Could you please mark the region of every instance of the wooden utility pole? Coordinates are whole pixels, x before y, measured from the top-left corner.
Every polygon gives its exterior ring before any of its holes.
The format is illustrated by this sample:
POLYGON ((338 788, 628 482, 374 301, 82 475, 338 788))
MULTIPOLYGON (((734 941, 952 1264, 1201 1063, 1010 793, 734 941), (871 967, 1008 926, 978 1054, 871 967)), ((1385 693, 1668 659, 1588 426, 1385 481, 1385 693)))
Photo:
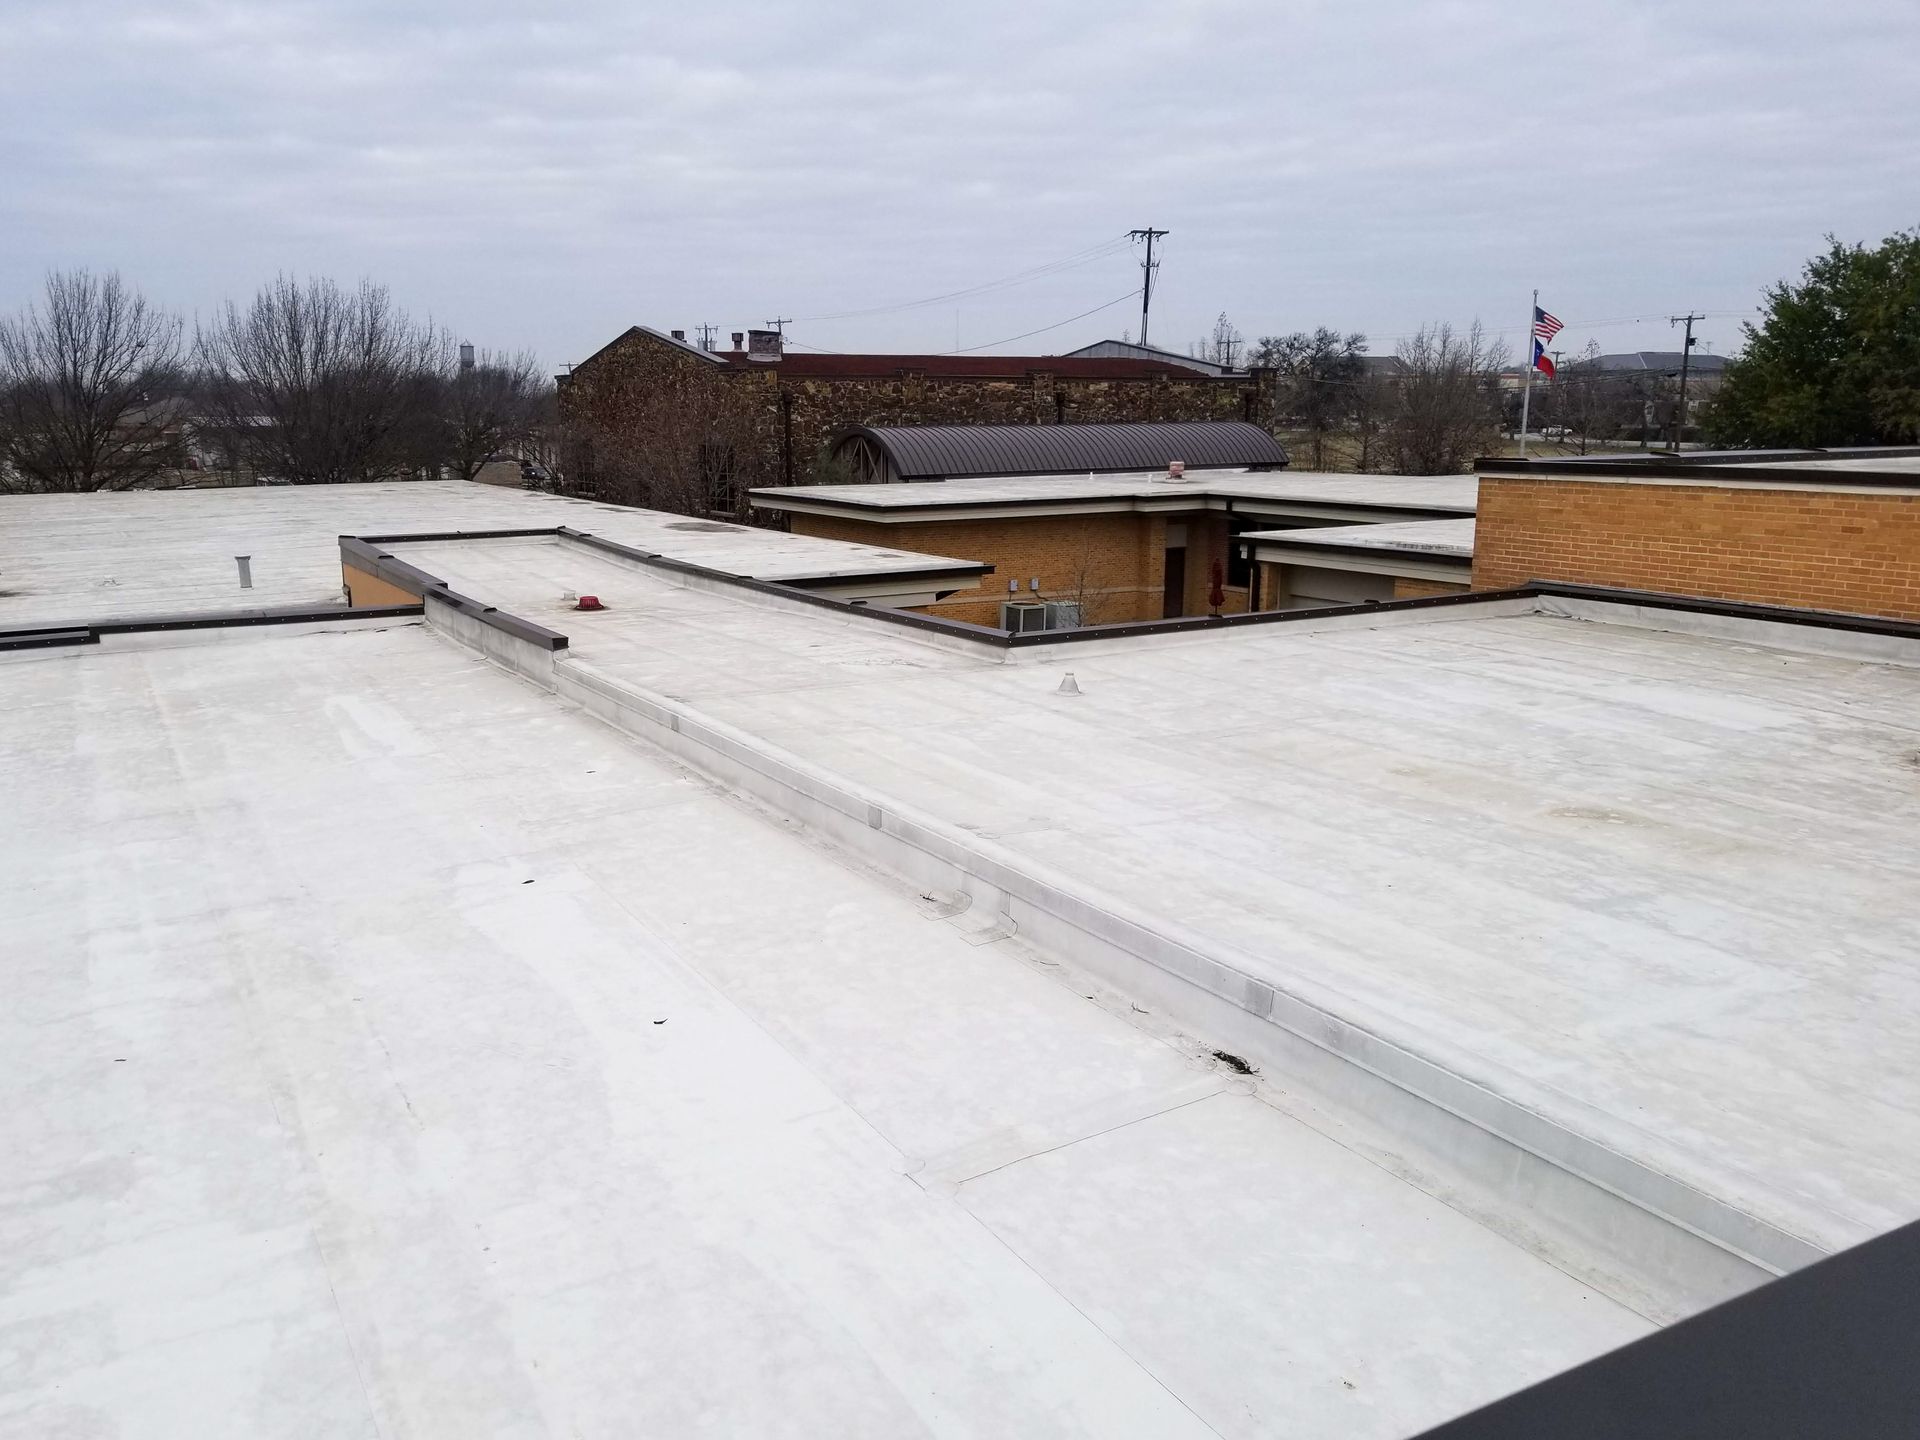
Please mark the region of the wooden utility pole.
POLYGON ((1673 448, 1677 452, 1682 448, 1687 415, 1687 397, 1691 352, 1696 343, 1693 333, 1694 322, 1706 317, 1702 314, 1690 313, 1683 316, 1670 317, 1670 325, 1685 324, 1685 335, 1673 448))
POLYGON ((1146 243, 1146 254, 1143 262, 1142 319, 1140 346, 1145 347, 1148 343, 1148 324, 1150 303, 1158 266, 1153 257, 1155 240, 1170 234, 1167 230, 1148 227, 1130 230, 1130 238, 1136 240, 1144 239, 1146 243))

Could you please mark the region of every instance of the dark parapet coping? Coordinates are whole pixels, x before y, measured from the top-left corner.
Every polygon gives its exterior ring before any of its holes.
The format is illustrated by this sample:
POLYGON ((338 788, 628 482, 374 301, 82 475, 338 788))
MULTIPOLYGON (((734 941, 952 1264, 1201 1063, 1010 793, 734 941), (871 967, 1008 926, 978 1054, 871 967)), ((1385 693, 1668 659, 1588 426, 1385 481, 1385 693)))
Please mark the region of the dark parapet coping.
POLYGON ((1474 473, 1482 477, 1582 480, 1644 478, 1682 483, 1709 479, 1716 484, 1749 484, 1764 489, 1769 482, 1840 488, 1913 488, 1920 479, 1920 447, 1857 447, 1828 449, 1685 452, 1654 452, 1644 456, 1619 454, 1523 459, 1516 457, 1484 457, 1474 462, 1474 473), (1882 459, 1912 461, 1909 468, 1897 470, 1810 469, 1808 463, 1852 459, 1882 459))
MULTIPOLYGON (((466 532, 436 535, 434 539, 478 539, 552 535, 653 570, 972 643, 996 650, 1026 649, 1138 636, 1201 633, 1252 626, 1284 625, 1347 616, 1386 615, 1502 601, 1560 598, 1920 640, 1920 621, 1711 599, 1535 579, 1516 587, 1308 609, 1245 612, 1104 624, 1039 632, 1013 633, 972 623, 833 597, 788 584, 756 579, 651 552, 568 527, 537 531, 466 532)), ((447 582, 381 550, 381 545, 405 543, 406 536, 340 537, 343 560, 413 593, 432 593, 520 637, 556 650, 567 648, 567 637, 447 589, 447 582)))
POLYGON ((370 537, 339 536, 341 562, 410 593, 438 601, 518 639, 550 652, 568 649, 569 637, 451 589, 448 582, 383 550, 385 545, 412 542, 521 538, 556 535, 559 531, 551 528, 496 531, 442 532, 370 537))
POLYGON ((1920 1222, 1866 1241, 1425 1433, 1418 1440, 1640 1440, 1648 1436, 1673 1440, 1877 1440, 1920 1436, 1920 1222))
POLYGON ((266 607, 223 611, 167 613, 84 622, 69 622, 0 629, 0 651, 98 643, 104 635, 197 630, 385 618, 420 618, 424 612, 424 605, 394 605, 359 607, 332 604, 321 606, 266 607))

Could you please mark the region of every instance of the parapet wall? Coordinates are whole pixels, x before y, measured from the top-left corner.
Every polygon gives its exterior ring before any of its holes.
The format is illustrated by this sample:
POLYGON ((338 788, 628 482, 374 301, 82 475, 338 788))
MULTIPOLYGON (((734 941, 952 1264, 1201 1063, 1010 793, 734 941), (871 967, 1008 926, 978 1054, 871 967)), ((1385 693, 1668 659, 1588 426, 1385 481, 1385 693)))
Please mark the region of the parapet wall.
POLYGON ((1480 481, 1473 584, 1476 590, 1499 590, 1539 580, 1906 619, 1920 619, 1920 491, 1892 487, 1762 484, 1721 479, 1594 479, 1487 474, 1480 481))

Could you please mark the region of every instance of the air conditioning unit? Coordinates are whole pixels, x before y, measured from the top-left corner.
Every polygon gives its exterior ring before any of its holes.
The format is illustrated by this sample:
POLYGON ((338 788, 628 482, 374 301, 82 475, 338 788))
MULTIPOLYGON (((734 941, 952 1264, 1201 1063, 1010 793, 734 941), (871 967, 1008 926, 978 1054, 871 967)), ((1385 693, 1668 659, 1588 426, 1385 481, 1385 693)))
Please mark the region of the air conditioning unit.
POLYGON ((1001 607, 1001 628, 1014 634, 1040 632, 1048 628, 1048 605, 1040 602, 1004 602, 1001 607))
POLYGON ((1042 601, 1047 614, 1045 626, 1046 630, 1078 629, 1083 625, 1083 613, 1080 601, 1042 601))

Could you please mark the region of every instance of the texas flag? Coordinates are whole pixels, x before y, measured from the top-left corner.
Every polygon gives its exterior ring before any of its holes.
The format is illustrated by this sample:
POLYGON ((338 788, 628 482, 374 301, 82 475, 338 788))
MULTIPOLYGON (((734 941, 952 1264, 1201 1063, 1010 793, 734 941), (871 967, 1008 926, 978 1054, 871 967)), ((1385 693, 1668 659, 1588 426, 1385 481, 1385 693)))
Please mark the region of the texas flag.
POLYGON ((1536 304, 1534 308, 1533 337, 1533 368, 1543 373, 1551 380, 1556 375, 1556 367, 1546 352, 1546 345, 1563 329, 1563 323, 1536 304))

